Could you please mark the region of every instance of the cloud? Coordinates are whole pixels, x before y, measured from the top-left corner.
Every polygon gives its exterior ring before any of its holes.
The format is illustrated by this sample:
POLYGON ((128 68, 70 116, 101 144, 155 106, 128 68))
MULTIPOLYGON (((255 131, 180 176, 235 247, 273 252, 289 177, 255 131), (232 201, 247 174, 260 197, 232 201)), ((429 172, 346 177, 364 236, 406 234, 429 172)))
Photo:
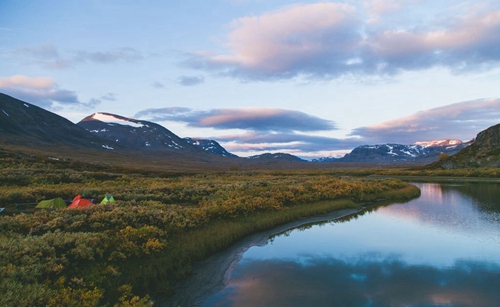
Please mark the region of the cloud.
POLYGON ((157 89, 161 89, 165 87, 164 84, 158 81, 156 81, 152 83, 151 86, 157 89))
POLYGON ((204 83, 205 80, 203 76, 180 76, 177 83, 183 86, 193 86, 198 85, 204 83))
POLYGON ((157 121, 169 121, 182 122, 192 127, 222 129, 241 129, 255 131, 277 131, 284 132, 297 131, 308 132, 313 131, 332 130, 336 128, 333 122, 297 111, 271 108, 250 108, 228 109, 215 109, 208 111, 195 111, 185 108, 164 108, 162 109, 149 109, 139 112, 135 116, 141 118, 150 118, 157 121))
POLYGON ((409 144, 419 141, 442 139, 455 139, 468 140, 473 138, 481 131, 500 122, 500 99, 482 99, 478 100, 461 102, 445 106, 419 112, 408 116, 374 125, 366 127, 361 127, 353 130, 350 136, 358 136, 373 143, 396 143, 409 144))
POLYGON ((44 44, 46 45, 42 45, 27 47, 20 48, 16 50, 17 53, 28 57, 43 59, 59 58, 61 56, 60 55, 57 49, 54 45, 50 44, 44 44))
POLYGON ((67 69, 81 63, 108 64, 115 63, 126 63, 135 62, 144 59, 140 52, 132 48, 126 47, 105 51, 78 51, 62 54, 53 44, 45 44, 43 45, 31 46, 20 48, 11 53, 24 59, 24 63, 30 65, 36 65, 44 69, 67 69))
POLYGON ((102 100, 112 101, 116 101, 116 99, 115 94, 110 92, 106 94, 101 97, 102 100))
POLYGON ((37 105, 41 107, 50 109, 56 107, 55 103, 65 105, 71 105, 86 108, 92 107, 101 102, 97 99, 92 99, 87 103, 81 102, 74 91, 60 88, 58 84, 54 82, 51 78, 41 77, 30 77, 22 75, 16 75, 9 77, 0 77, 0 91, 17 98, 37 105))
MULTIPOLYGON (((455 73, 498 67, 500 60, 500 9, 496 7, 477 9, 472 4, 468 5, 469 10, 461 9, 467 13, 453 15, 454 11, 450 6, 431 20, 406 17, 412 23, 394 25, 389 23, 373 25, 366 19, 372 14, 380 14, 400 10, 405 6, 418 0, 397 1, 372 1, 370 5, 357 7, 348 4, 326 3, 291 5, 280 10, 256 16, 240 18, 233 21, 233 28, 226 38, 226 54, 217 54, 205 51, 190 53, 185 64, 193 68, 217 72, 222 75, 235 77, 245 80, 272 80, 302 77, 321 79, 332 79, 347 75, 364 76, 377 76, 392 75, 405 71, 412 71, 437 67, 444 67, 455 73)), ((406 7, 405 14, 410 10, 406 7)))
POLYGON ((188 108, 178 107, 157 109, 147 109, 137 113, 134 117, 159 122, 178 122, 183 123, 190 127, 224 130, 238 129, 246 132, 208 137, 218 141, 227 149, 234 152, 243 151, 276 151, 293 153, 305 157, 313 156, 310 152, 343 150, 361 145, 356 137, 344 139, 340 139, 322 136, 309 135, 308 133, 320 131, 328 131, 337 129, 334 122, 310 115, 298 111, 268 108, 215 109, 206 111, 196 111, 188 108))
POLYGON ((74 63, 72 60, 62 57, 57 49, 54 45, 50 44, 46 44, 44 45, 32 46, 20 48, 13 52, 16 56, 20 56, 25 59, 25 64, 30 65, 35 65, 39 66, 44 69, 64 69, 72 67, 74 63))
POLYGON ((198 68, 215 69, 223 71, 227 74, 249 79, 270 78, 290 78, 300 74, 312 74, 323 75, 338 74, 339 70, 344 70, 345 62, 354 56, 352 52, 361 39, 359 31, 362 22, 356 15, 356 8, 345 4, 327 3, 320 3, 308 5, 295 5, 282 10, 253 17, 247 17, 238 19, 233 22, 233 30, 228 36, 227 48, 232 52, 228 55, 213 55, 205 53, 196 53, 187 64, 198 68))
POLYGON ((415 4, 413 3, 423 1, 421 0, 373 0, 367 2, 364 6, 368 7, 369 13, 376 15, 383 15, 400 11, 403 7, 409 4, 415 4))
POLYGON ((349 138, 343 139, 321 136, 308 135, 295 133, 259 133, 251 132, 249 133, 237 134, 217 136, 217 140, 224 143, 225 148, 233 151, 254 150, 258 149, 271 151, 280 150, 294 150, 302 152, 331 151, 344 150, 347 148, 352 148, 363 145, 358 138, 349 138))
POLYGON ((144 58, 137 50, 127 47, 117 49, 108 51, 99 51, 95 52, 81 51, 76 52, 76 54, 73 59, 73 61, 78 62, 88 62, 100 64, 107 64, 121 62, 129 63, 130 62, 135 62, 144 58))

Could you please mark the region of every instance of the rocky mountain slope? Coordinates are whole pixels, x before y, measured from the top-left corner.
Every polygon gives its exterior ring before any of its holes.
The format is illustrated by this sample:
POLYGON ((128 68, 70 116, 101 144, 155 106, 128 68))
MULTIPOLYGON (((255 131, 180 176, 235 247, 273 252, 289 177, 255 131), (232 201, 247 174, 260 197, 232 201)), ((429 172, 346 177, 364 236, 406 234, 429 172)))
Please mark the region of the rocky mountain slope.
POLYGON ((463 168, 490 167, 500 167, 500 124, 498 124, 478 133, 475 139, 470 146, 464 149, 452 157, 443 156, 434 166, 438 166, 446 169, 463 168))

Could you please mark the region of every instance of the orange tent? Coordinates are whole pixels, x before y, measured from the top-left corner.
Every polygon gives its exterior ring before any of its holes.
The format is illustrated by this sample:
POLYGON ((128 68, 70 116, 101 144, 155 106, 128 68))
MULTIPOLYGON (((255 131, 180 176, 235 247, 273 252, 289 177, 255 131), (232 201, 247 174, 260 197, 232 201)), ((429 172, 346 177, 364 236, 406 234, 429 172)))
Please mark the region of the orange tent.
POLYGON ((73 201, 69 206, 68 208, 80 208, 89 206, 93 205, 93 203, 86 199, 81 198, 81 195, 77 195, 73 200, 73 201))

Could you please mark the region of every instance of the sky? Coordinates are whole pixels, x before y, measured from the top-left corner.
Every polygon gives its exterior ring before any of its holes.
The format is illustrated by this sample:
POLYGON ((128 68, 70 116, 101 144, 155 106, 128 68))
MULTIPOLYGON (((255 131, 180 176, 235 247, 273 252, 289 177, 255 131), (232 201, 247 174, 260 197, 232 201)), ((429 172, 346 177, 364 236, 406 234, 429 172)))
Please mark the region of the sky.
POLYGON ((64 117, 75 123, 95 112, 107 112, 135 119, 154 121, 180 136, 213 139, 235 155, 248 156, 269 152, 284 152, 308 159, 320 157, 340 157, 357 146, 390 143, 404 144, 443 139, 471 140, 481 131, 500 122, 500 1, 423 0, 297 1, 273 0, 167 0, 0 0, 0 92, 39 106, 64 117))

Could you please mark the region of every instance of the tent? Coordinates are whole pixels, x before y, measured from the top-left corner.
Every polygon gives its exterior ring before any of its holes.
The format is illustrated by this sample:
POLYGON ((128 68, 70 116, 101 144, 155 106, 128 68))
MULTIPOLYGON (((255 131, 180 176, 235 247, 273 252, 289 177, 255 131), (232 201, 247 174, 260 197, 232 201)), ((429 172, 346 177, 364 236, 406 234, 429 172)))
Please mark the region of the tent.
POLYGON ((73 201, 69 206, 69 208, 80 208, 87 207, 93 205, 93 203, 86 199, 82 198, 81 199, 81 195, 77 195, 73 200, 73 201))
POLYGON ((34 208, 51 208, 49 209, 56 208, 66 208, 67 206, 65 202, 61 197, 57 197, 57 198, 46 200, 44 200, 38 203, 38 205, 34 208))
POLYGON ((106 195, 100 203, 100 204, 104 204, 111 203, 115 201, 112 195, 106 195))

